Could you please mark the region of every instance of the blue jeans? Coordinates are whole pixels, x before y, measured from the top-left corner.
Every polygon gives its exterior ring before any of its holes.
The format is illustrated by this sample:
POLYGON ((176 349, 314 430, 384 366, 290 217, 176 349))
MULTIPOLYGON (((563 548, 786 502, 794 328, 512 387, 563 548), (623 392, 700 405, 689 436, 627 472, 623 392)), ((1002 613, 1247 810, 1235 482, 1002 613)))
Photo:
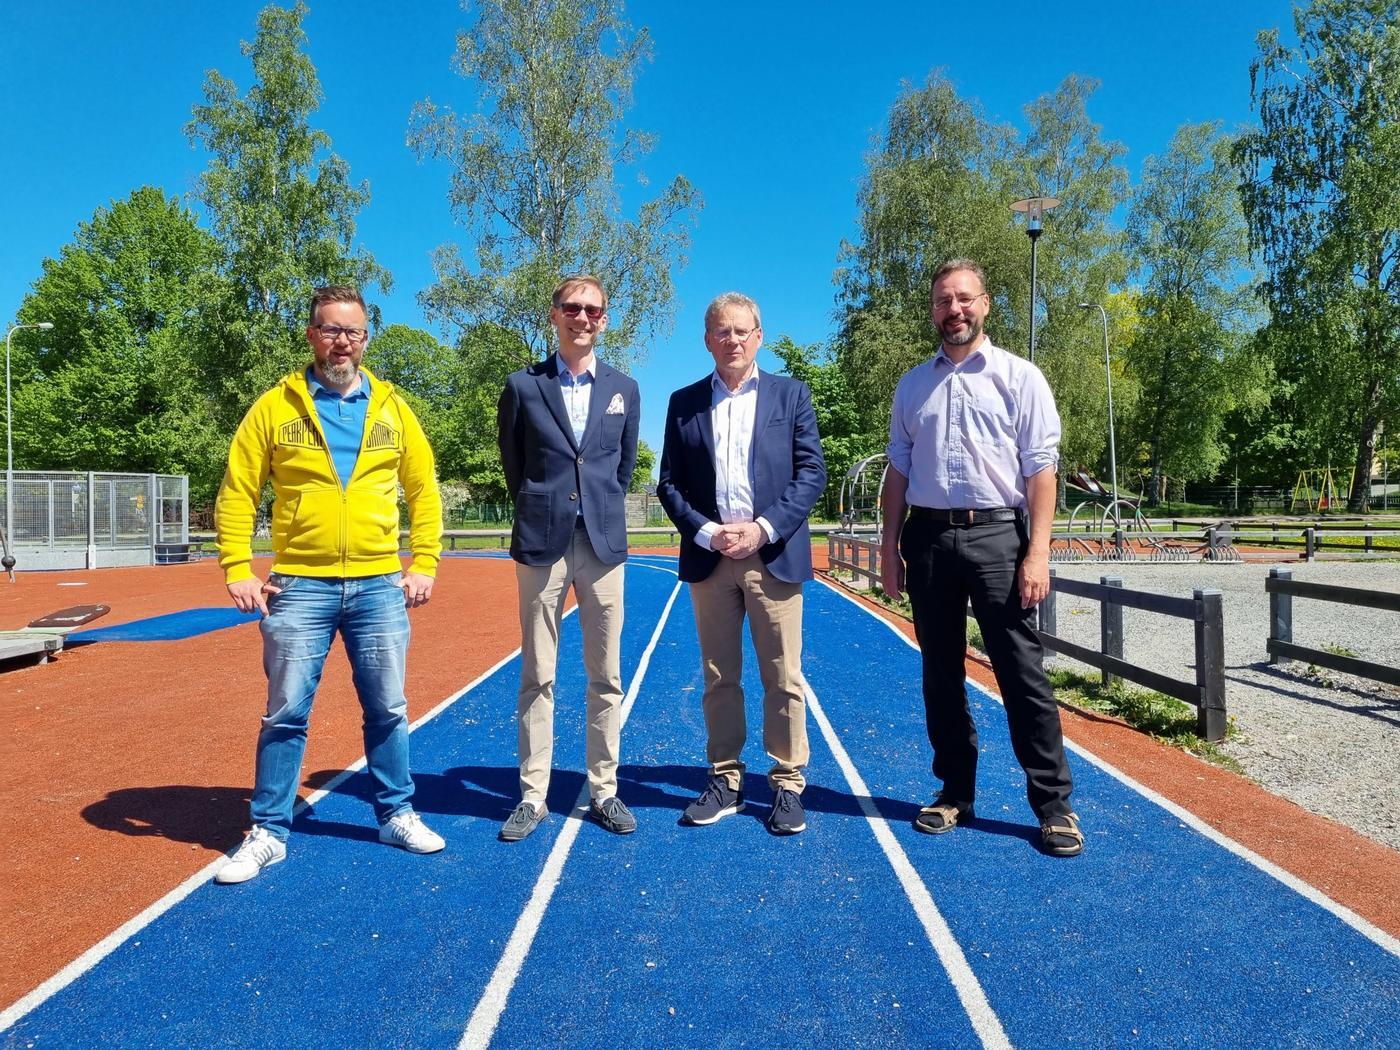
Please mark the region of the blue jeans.
POLYGON ((409 766, 409 732, 404 680, 410 630, 399 573, 361 578, 321 578, 272 574, 268 581, 283 590, 268 599, 269 612, 259 625, 264 641, 264 667, 268 680, 268 707, 259 733, 251 821, 284 841, 289 834, 313 701, 334 636, 340 632, 351 664, 353 680, 363 712, 363 736, 367 765, 373 784, 373 806, 380 824, 410 807, 413 787, 409 766))

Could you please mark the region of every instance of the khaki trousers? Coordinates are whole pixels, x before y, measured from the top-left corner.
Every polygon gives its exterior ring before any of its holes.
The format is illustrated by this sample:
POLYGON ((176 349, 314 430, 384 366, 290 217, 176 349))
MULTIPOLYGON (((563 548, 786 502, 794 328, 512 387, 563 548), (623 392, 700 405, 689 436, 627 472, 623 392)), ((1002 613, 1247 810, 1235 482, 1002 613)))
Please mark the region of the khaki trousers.
POLYGON ((746 766, 739 757, 747 736, 742 675, 742 626, 747 615, 764 689, 764 748, 775 763, 767 776, 774 791, 780 787, 800 793, 806 784, 801 769, 809 760, 801 661, 802 631, 802 585, 776 580, 756 554, 741 561, 723 557, 707 579, 690 584, 705 679, 703 710, 708 735, 707 756, 713 774, 724 776, 731 788, 740 789, 746 766))
POLYGON ((522 635, 522 664, 517 706, 522 800, 544 803, 552 769, 554 698, 560 627, 569 586, 574 588, 583 636, 583 659, 588 681, 586 696, 586 763, 591 797, 598 801, 616 794, 616 772, 619 760, 622 693, 620 666, 620 638, 623 621, 624 565, 606 565, 598 559, 584 530, 577 528, 565 556, 549 566, 516 565, 522 635))

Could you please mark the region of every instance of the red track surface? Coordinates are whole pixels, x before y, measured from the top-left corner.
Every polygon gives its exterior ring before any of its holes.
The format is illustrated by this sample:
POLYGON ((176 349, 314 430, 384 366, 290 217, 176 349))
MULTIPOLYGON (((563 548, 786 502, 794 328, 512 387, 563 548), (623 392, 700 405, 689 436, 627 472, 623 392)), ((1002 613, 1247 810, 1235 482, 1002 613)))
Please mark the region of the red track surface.
MULTIPOLYGON (((0 908, 9 921, 0 926, 0 1004, 8 1005, 237 842, 246 824, 255 734, 266 701, 256 625, 250 624, 177 642, 101 643, 64 652, 52 664, 0 674, 0 691, 11 728, 0 743, 0 802, 10 819, 0 869, 0 908)), ((1078 743, 1391 933, 1400 937, 1400 855, 1271 795, 1245 780, 1154 742, 1116 722, 1066 713, 1066 732, 1078 743)), ((415 719, 519 646, 513 568, 508 560, 446 558, 431 605, 414 612, 408 687, 411 717, 415 719)), ((207 562, 184 566, 22 575, 16 585, 0 585, 0 627, 14 627, 63 606, 103 601, 114 609, 96 628, 185 609, 226 606, 228 600, 217 566, 207 562)), ((360 757, 359 713, 343 656, 331 658, 313 716, 303 786, 311 791, 360 757)), ((992 684, 987 669, 970 660, 970 671, 982 684, 992 684)))

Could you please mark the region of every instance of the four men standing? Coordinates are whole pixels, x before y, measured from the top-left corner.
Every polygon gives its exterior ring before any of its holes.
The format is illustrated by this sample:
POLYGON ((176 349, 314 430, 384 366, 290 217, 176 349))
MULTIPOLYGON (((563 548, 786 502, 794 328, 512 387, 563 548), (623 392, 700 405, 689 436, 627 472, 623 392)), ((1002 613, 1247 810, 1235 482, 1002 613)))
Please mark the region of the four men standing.
MULTIPOLYGON (((252 832, 215 879, 240 883, 284 858, 311 705, 334 634, 344 637, 365 719, 365 746, 381 840, 421 854, 444 847, 412 810, 404 672, 409 629, 405 608, 428 602, 440 551, 441 511, 431 452, 418 422, 398 394, 359 367, 367 335, 364 301, 353 288, 317 289, 306 334, 316 361, 259 398, 237 431, 217 506, 220 558, 235 605, 260 612, 270 699, 258 743, 252 832), (265 584, 251 573, 251 533, 262 484, 273 481, 273 570, 265 584), (409 504, 413 566, 399 572, 397 490, 401 483, 409 504)), ((1035 366, 992 345, 981 329, 989 308, 982 270, 968 259, 942 265, 931 282, 931 318, 943 341, 937 354, 902 377, 894 397, 884 490, 883 585, 892 597, 908 589, 922 655, 925 714, 941 793, 914 821, 919 831, 942 834, 973 817, 978 743, 964 685, 965 609, 970 597, 1002 692, 1013 742, 1047 853, 1069 857, 1082 849, 1056 704, 1042 668, 1033 610, 1049 591, 1048 558, 1060 424, 1048 385, 1035 366)), ((684 822, 706 826, 743 809, 747 729, 742 684, 742 624, 747 617, 764 688, 764 747, 772 758, 769 831, 781 835, 804 831, 803 768, 809 759, 802 660, 802 584, 813 577, 808 518, 827 480, 810 390, 798 380, 758 371, 762 319, 753 299, 732 291, 716 298, 705 312, 705 344, 715 362, 714 372, 671 396, 656 494, 682 536, 678 573, 690 586, 703 667, 709 784, 684 813, 684 822)), ((498 447, 515 512, 510 554, 516 563, 522 642, 518 716, 521 800, 500 830, 502 840, 521 841, 547 816, 559 631, 570 586, 578 599, 586 676, 586 758, 592 819, 616 834, 633 833, 637 822, 617 794, 622 699, 620 652, 627 536, 624 498, 637 460, 640 406, 637 383, 597 359, 595 345, 607 326, 607 293, 596 277, 575 274, 554 288, 549 316, 559 347, 547 360, 509 375, 498 405, 498 447)))
POLYGON ((759 372, 755 358, 763 340, 759 308, 751 298, 731 291, 716 298, 705 312, 705 345, 716 362, 713 373, 673 394, 667 412, 657 497, 681 533, 680 578, 690 584, 705 681, 703 700, 710 778, 705 790, 685 811, 686 822, 705 826, 744 808, 742 750, 747 734, 742 681, 742 624, 747 615, 764 688, 764 747, 775 762, 768 776, 774 799, 767 826, 775 834, 795 834, 806 827, 800 796, 805 784, 802 768, 808 761, 805 696, 801 667, 803 582, 812 578, 811 545, 807 520, 826 484, 826 472, 809 388, 799 380, 759 372))

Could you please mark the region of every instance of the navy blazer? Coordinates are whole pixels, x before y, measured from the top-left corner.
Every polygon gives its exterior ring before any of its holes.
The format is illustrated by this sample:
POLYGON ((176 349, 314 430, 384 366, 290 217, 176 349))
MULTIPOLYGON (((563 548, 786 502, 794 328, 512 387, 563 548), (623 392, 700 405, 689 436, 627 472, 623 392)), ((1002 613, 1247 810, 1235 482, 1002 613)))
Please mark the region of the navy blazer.
MULTIPOLYGON (((779 538, 759 549, 761 559, 776 578, 795 583, 813 578, 808 517, 825 488, 827 476, 810 391, 805 383, 786 376, 762 373, 758 382, 751 463, 755 516, 771 523, 779 538)), ((695 536, 706 522, 718 522, 711 375, 674 393, 668 406, 657 496, 681 534, 680 579, 693 583, 707 578, 723 555, 695 544, 695 536)))
POLYGON ((640 407, 638 386, 632 378, 597 360, 587 422, 581 441, 575 442, 559 383, 559 355, 553 354, 546 360, 509 375, 498 405, 498 440, 507 487, 515 507, 510 552, 513 559, 533 567, 552 564, 564 555, 575 530, 580 501, 588 537, 598 558, 606 564, 621 564, 627 557, 625 498, 636 462, 640 407))

